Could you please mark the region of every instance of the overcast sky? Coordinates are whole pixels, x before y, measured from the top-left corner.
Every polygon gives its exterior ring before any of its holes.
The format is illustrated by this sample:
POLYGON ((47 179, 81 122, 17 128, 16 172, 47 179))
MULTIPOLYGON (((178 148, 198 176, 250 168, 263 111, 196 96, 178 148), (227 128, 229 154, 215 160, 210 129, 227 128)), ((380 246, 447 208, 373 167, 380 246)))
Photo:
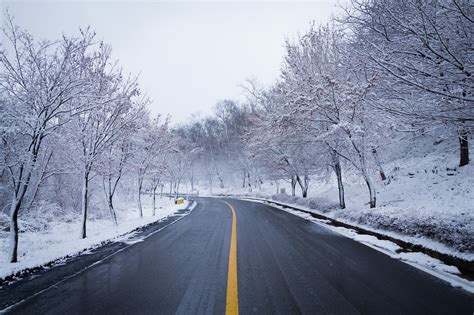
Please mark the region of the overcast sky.
POLYGON ((292 38, 308 29, 311 20, 326 23, 332 14, 338 12, 336 0, 300 2, 232 2, 228 1, 210 2, 190 1, 184 2, 129 1, 12 1, 0 0, 4 9, 8 7, 18 24, 39 38, 55 39, 63 34, 75 34, 79 27, 92 26, 100 37, 112 45, 114 56, 126 71, 136 74, 140 73, 140 86, 153 100, 152 109, 154 113, 171 114, 174 122, 183 122, 193 113, 209 114, 217 101, 224 99, 243 99, 240 85, 246 78, 255 77, 264 84, 269 85, 277 78, 284 51, 285 38, 292 38))

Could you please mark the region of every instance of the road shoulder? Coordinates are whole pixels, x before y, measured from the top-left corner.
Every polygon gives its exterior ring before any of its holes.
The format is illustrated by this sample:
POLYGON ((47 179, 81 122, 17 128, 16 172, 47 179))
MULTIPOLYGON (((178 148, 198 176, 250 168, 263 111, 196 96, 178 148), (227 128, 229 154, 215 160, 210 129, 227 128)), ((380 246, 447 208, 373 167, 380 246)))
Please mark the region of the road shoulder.
POLYGON ((455 287, 461 288, 471 293, 474 293, 474 262, 467 261, 428 249, 418 245, 409 243, 403 240, 365 229, 327 217, 321 214, 312 212, 294 205, 290 205, 262 198, 244 198, 234 197, 237 199, 260 203, 289 213, 303 218, 310 221, 324 226, 329 229, 377 250, 395 259, 397 259, 447 282, 455 287))
POLYGON ((193 202, 184 209, 179 210, 174 214, 149 224, 137 228, 125 234, 74 255, 67 257, 60 258, 45 265, 26 270, 14 277, 3 279, 0 283, 0 311, 4 310, 10 306, 20 302, 30 296, 43 291, 61 282, 71 278, 96 265, 102 261, 120 252, 177 222, 192 212, 197 203, 193 202))

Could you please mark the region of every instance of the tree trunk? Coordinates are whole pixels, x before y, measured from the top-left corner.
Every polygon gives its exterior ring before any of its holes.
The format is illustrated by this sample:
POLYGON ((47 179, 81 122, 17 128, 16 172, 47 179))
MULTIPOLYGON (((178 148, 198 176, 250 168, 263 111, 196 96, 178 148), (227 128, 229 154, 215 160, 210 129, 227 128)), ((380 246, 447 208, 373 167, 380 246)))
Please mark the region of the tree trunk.
POLYGON ((333 168, 336 175, 338 185, 339 199, 340 208, 345 210, 345 205, 344 188, 342 178, 342 169, 340 164, 339 157, 337 153, 333 152, 333 168))
POLYGON ((19 237, 18 218, 18 214, 21 204, 21 200, 19 200, 15 197, 13 201, 11 206, 10 217, 10 262, 15 264, 18 260, 18 241, 19 237))
MULTIPOLYGON (((10 262, 14 263, 18 261, 18 246, 19 236, 18 219, 18 215, 28 187, 31 176, 31 170, 27 172, 27 176, 22 177, 24 166, 22 165, 17 185, 15 187, 14 193, 10 210, 10 262), (19 181, 24 177, 24 183, 19 181)), ((33 157, 32 169, 36 161, 36 157, 33 157)))
POLYGON ((310 180, 309 176, 305 174, 304 177, 304 193, 303 197, 306 198, 308 193, 309 188, 309 184, 310 180))
POLYGON ((307 194, 309 186, 309 177, 306 175, 304 175, 304 181, 298 176, 296 176, 297 181, 301 189, 302 193, 302 197, 305 198, 307 197, 307 194))
POLYGON ((250 173, 248 170, 247 175, 247 183, 249 190, 249 192, 252 192, 252 187, 250 175, 250 173))
POLYGON ((154 186, 153 189, 153 216, 155 216, 156 212, 156 192, 157 186, 154 186))
POLYGON ((224 184, 223 180, 220 175, 218 171, 216 171, 216 174, 219 180, 220 184, 220 188, 222 189, 224 188, 224 184))
POLYGON ((113 206, 112 195, 109 195, 108 202, 109 209, 113 222, 115 226, 118 226, 118 222, 115 210, 113 206))
POLYGON ((461 167, 465 165, 469 164, 469 148, 468 139, 469 135, 468 131, 464 128, 460 126, 458 134, 459 133, 460 153, 460 162, 459 166, 461 167))
POLYGON ((82 210, 81 235, 81 239, 85 239, 87 235, 86 229, 88 210, 88 192, 89 176, 90 172, 86 166, 86 170, 84 172, 83 182, 82 193, 82 210))
POLYGON ((209 174, 208 172, 208 176, 209 188, 210 194, 212 194, 212 187, 213 185, 212 174, 209 174))
POLYGON ((143 211, 142 207, 141 196, 143 183, 143 179, 140 175, 139 177, 138 182, 138 206, 139 214, 140 218, 143 218, 143 211))
MULTIPOLYGON (((375 208, 376 206, 376 193, 374 185, 370 177, 367 169, 367 165, 365 155, 365 151, 359 149, 355 142, 352 139, 351 142, 359 157, 360 164, 359 169, 360 170, 369 190, 369 195, 370 201, 369 199, 370 208, 375 208)), ((349 133, 349 137, 350 139, 350 135, 349 133)))
MULTIPOLYGON (((29 146, 28 153, 30 153, 29 167, 26 167, 25 163, 20 163, 19 176, 15 181, 14 194, 10 210, 10 262, 14 263, 18 261, 18 242, 19 238, 18 217, 19 212, 27 190, 29 186, 32 174, 36 164, 40 148, 44 135, 41 131, 38 135, 32 138, 29 146)), ((10 175, 14 178, 13 171, 10 175)))
POLYGON ((363 175, 364 179, 365 180, 369 190, 369 195, 370 201, 369 199, 370 208, 375 208, 376 206, 376 193, 375 188, 372 181, 365 170, 363 175))
POLYGON ((260 177, 258 173, 256 173, 256 184, 257 188, 261 191, 261 187, 263 183, 263 181, 260 177))
POLYGON ((302 197, 305 198, 307 197, 307 189, 306 188, 302 188, 302 197))
POLYGON ((174 193, 175 199, 177 199, 179 194, 178 189, 179 191, 179 181, 176 181, 175 184, 174 193))
MULTIPOLYGON (((53 154, 53 152, 51 151, 48 156, 45 163, 41 169, 41 173, 35 187, 27 207, 26 209, 30 209, 32 206, 34 202, 39 190, 42 183, 45 178, 45 174, 53 154)), ((1 174, 0 176, 1 178, 1 174)))
POLYGON ((21 165, 19 173, 19 178, 17 179, 17 183, 14 188, 14 193, 10 210, 10 231, 9 235, 10 239, 10 262, 14 263, 18 261, 18 245, 19 239, 18 216, 19 212, 26 193, 28 189, 33 170, 37 160, 37 150, 33 150, 30 168, 26 171, 24 164, 21 165))
POLYGON ((372 151, 375 161, 379 170, 380 175, 382 180, 386 180, 386 176, 379 158, 378 155, 377 150, 374 148, 373 147, 372 151))
POLYGON ((247 177, 246 172, 244 168, 243 175, 243 181, 242 188, 245 188, 246 186, 246 175, 247 177))
POLYGON ((110 214, 114 225, 118 227, 118 223, 114 207, 113 206, 113 195, 114 191, 112 190, 111 179, 110 175, 109 174, 107 178, 108 184, 108 191, 104 180, 103 181, 103 187, 105 196, 107 201, 110 214))
POLYGON ((172 199, 173 189, 173 181, 170 181, 170 186, 169 199, 172 199))
POLYGON ((295 175, 292 175, 291 180, 292 196, 295 197, 296 195, 296 186, 297 182, 296 177, 295 175))

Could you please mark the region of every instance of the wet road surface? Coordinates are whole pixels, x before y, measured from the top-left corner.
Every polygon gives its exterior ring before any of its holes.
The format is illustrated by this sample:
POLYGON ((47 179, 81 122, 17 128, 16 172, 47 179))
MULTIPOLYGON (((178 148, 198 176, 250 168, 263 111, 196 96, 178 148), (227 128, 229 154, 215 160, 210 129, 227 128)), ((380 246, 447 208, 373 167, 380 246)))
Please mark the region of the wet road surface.
MULTIPOLYGON (((474 296, 415 268, 329 230, 322 226, 262 204, 245 201, 226 199, 235 210, 237 259, 238 310, 243 314, 474 314, 474 296)), ((7 287, 0 290, 0 297, 9 298, 21 291, 26 300, 8 309, 11 313, 92 314, 154 313, 159 314, 222 314, 226 312, 226 301, 232 222, 232 213, 229 206, 220 200, 212 198, 197 198, 198 205, 191 213, 172 225, 131 246, 121 248, 120 252, 102 260, 95 265, 61 282, 56 286, 47 288, 46 283, 23 280, 11 288, 7 287)), ((45 279, 59 277, 54 267, 40 276, 45 279)))

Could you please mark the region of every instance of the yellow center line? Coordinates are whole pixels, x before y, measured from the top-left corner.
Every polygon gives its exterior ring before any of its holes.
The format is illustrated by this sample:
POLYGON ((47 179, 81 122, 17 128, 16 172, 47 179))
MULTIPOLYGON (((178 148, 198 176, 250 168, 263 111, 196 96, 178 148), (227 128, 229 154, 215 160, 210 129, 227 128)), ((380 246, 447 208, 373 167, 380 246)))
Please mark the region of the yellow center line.
POLYGON ((226 300, 226 314, 238 314, 238 298, 237 263, 237 250, 236 227, 236 217, 235 210, 231 204, 225 201, 221 201, 229 206, 232 212, 232 229, 230 247, 228 267, 227 289, 226 300))

